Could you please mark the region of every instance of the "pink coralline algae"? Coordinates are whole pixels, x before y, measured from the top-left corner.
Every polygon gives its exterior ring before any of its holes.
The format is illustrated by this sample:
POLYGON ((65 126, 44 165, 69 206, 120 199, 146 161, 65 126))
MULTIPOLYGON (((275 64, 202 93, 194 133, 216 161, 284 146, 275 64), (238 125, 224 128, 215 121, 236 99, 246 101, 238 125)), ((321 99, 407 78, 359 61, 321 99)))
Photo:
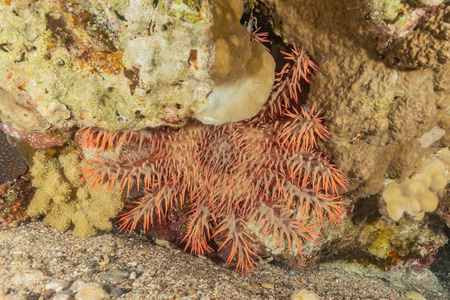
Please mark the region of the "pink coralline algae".
POLYGON ((71 132, 60 133, 54 136, 48 133, 31 132, 23 130, 18 127, 12 123, 4 122, 0 124, 0 129, 4 132, 21 141, 25 141, 31 146, 36 149, 43 150, 55 146, 61 146, 67 143, 68 140, 72 134, 71 132))

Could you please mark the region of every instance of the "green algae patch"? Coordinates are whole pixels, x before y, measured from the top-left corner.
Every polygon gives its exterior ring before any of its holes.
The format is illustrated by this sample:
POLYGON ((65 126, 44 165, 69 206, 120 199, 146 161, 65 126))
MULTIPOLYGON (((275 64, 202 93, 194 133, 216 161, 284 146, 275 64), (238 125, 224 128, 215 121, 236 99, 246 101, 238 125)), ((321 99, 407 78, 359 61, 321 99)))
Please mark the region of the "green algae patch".
POLYGON ((403 7, 405 5, 403 5, 401 0, 372 0, 368 2, 371 2, 372 6, 375 11, 380 17, 382 19, 387 20, 385 21, 390 21, 394 20, 397 16, 399 12, 403 7))

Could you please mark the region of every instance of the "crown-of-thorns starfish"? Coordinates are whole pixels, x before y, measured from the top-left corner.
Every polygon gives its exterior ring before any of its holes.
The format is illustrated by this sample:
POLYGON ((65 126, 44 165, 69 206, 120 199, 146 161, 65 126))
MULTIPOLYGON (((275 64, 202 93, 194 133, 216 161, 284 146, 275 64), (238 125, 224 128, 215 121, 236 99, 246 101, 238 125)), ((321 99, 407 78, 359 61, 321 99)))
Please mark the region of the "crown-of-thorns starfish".
POLYGON ((299 51, 293 43, 293 48, 291 49, 291 53, 283 52, 286 63, 280 72, 276 74, 275 80, 271 95, 268 102, 270 110, 271 116, 282 116, 298 103, 298 94, 301 93, 301 85, 302 79, 308 83, 312 83, 312 79, 314 78, 314 73, 317 69, 316 62, 312 61, 306 51, 302 47, 299 51))
MULTIPOLYGON (((112 133, 98 128, 84 128, 80 130, 82 147, 93 150, 107 151, 113 147, 135 150, 115 160, 96 158, 89 160, 90 166, 82 170, 85 180, 90 180, 92 188, 110 189, 116 184, 120 184, 126 196, 134 189, 144 193, 143 197, 129 202, 124 212, 119 216, 120 228, 130 232, 141 222, 144 231, 157 223, 166 222, 171 210, 189 207, 188 222, 182 244, 193 253, 203 255, 211 251, 213 243, 228 250, 227 265, 236 261, 236 268, 244 273, 251 272, 257 264, 258 255, 249 228, 258 228, 259 236, 273 239, 277 248, 297 249, 301 253, 302 241, 314 242, 318 235, 317 228, 324 225, 325 215, 333 225, 341 221, 344 213, 338 192, 348 184, 341 172, 328 159, 317 152, 317 139, 326 140, 329 134, 323 123, 322 110, 317 111, 314 103, 309 110, 296 108, 296 94, 291 87, 299 88, 295 82, 281 88, 276 82, 273 93, 287 96, 290 102, 281 104, 282 108, 294 108, 279 114, 268 116, 263 113, 250 120, 218 126, 213 126, 191 123, 180 129, 166 127, 137 131, 124 131, 112 133)), ((298 66, 284 67, 282 73, 304 70, 298 66)), ((306 78, 297 74, 282 77, 297 80, 306 78)), ((302 54, 294 46, 293 57, 302 54)), ((286 101, 279 96, 276 101, 286 101)))

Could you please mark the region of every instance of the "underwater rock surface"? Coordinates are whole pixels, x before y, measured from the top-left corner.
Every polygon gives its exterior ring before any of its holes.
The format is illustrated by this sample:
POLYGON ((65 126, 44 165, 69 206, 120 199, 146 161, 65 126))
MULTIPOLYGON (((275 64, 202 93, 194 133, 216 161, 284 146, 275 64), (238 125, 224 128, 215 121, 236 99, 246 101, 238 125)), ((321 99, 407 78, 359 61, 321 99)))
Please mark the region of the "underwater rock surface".
POLYGON ((0 7, 0 77, 4 79, 0 83, 0 120, 10 122, 24 130, 38 132, 53 130, 65 130, 74 126, 96 126, 110 130, 137 129, 162 125, 181 126, 191 117, 196 116, 205 123, 219 124, 251 117, 257 113, 269 95, 274 78, 274 63, 270 54, 258 43, 250 41, 249 32, 239 23, 243 10, 243 2, 239 0, 229 1, 96 1, 82 1, 75 3, 64 1, 11 1, 0 7))

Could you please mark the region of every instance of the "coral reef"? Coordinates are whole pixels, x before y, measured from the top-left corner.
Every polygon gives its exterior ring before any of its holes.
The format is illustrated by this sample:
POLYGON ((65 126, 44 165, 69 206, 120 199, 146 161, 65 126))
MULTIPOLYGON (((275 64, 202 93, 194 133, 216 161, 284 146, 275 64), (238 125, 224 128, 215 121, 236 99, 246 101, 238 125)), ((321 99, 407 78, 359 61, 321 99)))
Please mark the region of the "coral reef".
POLYGON ((22 130, 59 135, 58 131, 66 131, 76 126, 95 126, 111 130, 131 129, 135 130, 162 125, 181 126, 191 117, 198 116, 202 121, 216 124, 248 118, 255 115, 269 95, 273 80, 274 61, 259 43, 250 41, 249 33, 239 22, 243 8, 243 1, 206 1, 202 0, 184 1, 98 1, 71 3, 64 1, 27 1, 13 1, 0 9, 0 77, 4 79, 0 83, 0 120, 12 123, 22 130), (229 100, 232 93, 234 101, 229 100))
POLYGON ((121 228, 131 231, 140 223, 145 232, 158 223, 172 223, 170 211, 175 210, 187 214, 183 242, 191 252, 202 255, 217 249, 223 253, 228 264, 236 259, 236 268, 248 273, 255 267, 258 256, 257 237, 272 243, 274 248, 281 250, 294 250, 301 253, 303 239, 313 242, 318 234, 316 227, 324 225, 324 219, 329 219, 332 224, 340 222, 344 212, 338 191, 348 184, 341 172, 317 151, 317 139, 326 140, 328 133, 322 122, 321 111, 316 112, 314 104, 308 109, 298 110, 298 94, 300 90, 300 80, 309 82, 315 64, 310 61, 308 55, 294 46, 291 53, 286 53, 287 64, 277 75, 271 99, 266 104, 261 114, 249 120, 215 127, 192 123, 180 129, 164 128, 137 131, 108 132, 97 128, 83 128, 80 142, 85 149, 106 151, 114 147, 120 149, 126 144, 128 150, 135 150, 115 160, 94 157, 90 159, 91 166, 83 170, 85 177, 95 187, 106 183, 105 190, 120 186, 122 192, 128 195, 135 190, 145 193, 139 200, 128 203, 127 210, 120 215, 121 228))
MULTIPOLYGON (((64 231, 73 223, 76 235, 87 236, 95 232, 94 228, 107 229, 123 203, 117 198, 100 205, 98 197, 128 196, 128 205, 119 217, 122 230, 144 230, 148 234, 182 244, 188 250, 201 255, 217 255, 244 272, 253 270, 258 258, 267 256, 287 258, 288 265, 297 267, 334 259, 357 260, 364 266, 372 265, 393 275, 421 276, 447 239, 443 228, 450 223, 449 186, 442 182, 438 190, 426 182, 421 199, 415 199, 416 177, 437 156, 448 170, 439 173, 448 175, 450 163, 439 154, 450 142, 450 63, 448 59, 449 6, 441 1, 329 0, 261 0, 265 5, 260 14, 270 18, 262 26, 272 25, 276 35, 303 46, 284 53, 287 64, 273 77, 273 61, 260 43, 273 38, 270 48, 278 61, 276 50, 284 50, 281 39, 261 32, 251 19, 245 27, 238 23, 242 13, 242 1, 180 1, 176 0, 68 4, 62 1, 43 2, 29 1, 14 2, 0 13, 0 31, 6 42, 0 45, 0 107, 3 128, 10 134, 43 148, 64 143, 69 137, 65 130, 85 126, 76 137, 88 162, 81 162, 71 153, 53 157, 44 162, 43 151, 36 157, 39 166, 34 171, 38 191, 29 210, 33 215, 44 214, 47 222, 64 231), (85 184, 65 167, 65 156, 72 154, 75 168, 83 166, 85 184), (393 189, 405 200, 395 212, 385 203, 393 189), (193 116, 205 123, 223 125, 211 126, 188 119, 193 116), (350 190, 345 199, 339 197, 345 187, 350 190), (102 205, 109 208, 107 215, 98 210, 102 205), (350 203, 345 220, 343 203, 350 203), (316 106, 326 110, 326 120, 316 106), (252 116, 250 120, 223 124, 252 116), (327 157, 342 168, 342 173, 327 157), (310 92, 300 95, 304 87, 310 92), (62 188, 52 191, 56 183, 62 188)), ((251 1, 247 8, 262 8, 263 4, 251 1)))
POLYGON ((0 133, 0 185, 10 180, 15 179, 21 175, 25 174, 28 169, 28 166, 22 154, 12 145, 8 142, 7 137, 1 130, 0 133))
POLYGON ((430 67, 435 68, 444 63, 450 60, 450 47, 449 43, 450 35, 450 23, 449 19, 450 13, 450 6, 442 9, 438 9, 436 13, 428 15, 424 21, 420 25, 418 30, 402 38, 395 39, 381 52, 393 63, 395 63, 401 67, 411 68, 424 67, 430 67))
POLYGON ((319 147, 339 165, 350 182, 349 192, 345 199, 351 203, 347 212, 350 218, 345 220, 337 227, 325 227, 316 246, 303 249, 304 259, 295 262, 287 261, 292 266, 306 266, 312 262, 328 262, 334 260, 358 261, 364 267, 371 266, 382 270, 389 280, 400 277, 422 277, 438 250, 448 239, 444 231, 445 225, 448 221, 448 186, 434 195, 439 201, 435 210, 426 214, 422 220, 416 220, 407 214, 396 222, 389 217, 381 195, 386 183, 407 181, 413 175, 423 173, 423 168, 437 156, 448 168, 449 164, 436 154, 449 145, 450 131, 449 62, 446 58, 447 5, 430 7, 431 1, 374 1, 291 0, 262 0, 268 9, 262 12, 272 18, 275 33, 284 39, 303 45, 320 67, 315 74, 315 79, 306 100, 313 100, 328 113, 324 124, 329 130, 331 138, 325 143, 319 140, 319 147), (385 50, 414 36, 427 36, 429 30, 433 31, 432 38, 422 40, 422 52, 401 53, 393 60, 385 50), (423 54, 430 58, 429 63, 410 66, 406 63, 423 54), (438 37, 433 35, 439 31, 438 37))
POLYGON ((78 153, 73 151, 66 154, 61 154, 57 157, 53 157, 44 151, 38 151, 34 156, 34 164, 30 171, 33 176, 32 184, 37 189, 33 198, 28 208, 28 214, 31 216, 45 215, 44 221, 54 227, 59 231, 63 231, 68 230, 72 224, 74 228, 74 235, 80 237, 86 237, 94 235, 97 229, 104 230, 110 230, 112 225, 110 219, 115 217, 123 207, 123 201, 117 190, 113 193, 104 195, 99 191, 93 191, 85 184, 80 183, 81 174, 77 168, 86 167, 86 162, 82 162, 79 157, 78 153))
MULTIPOLYGON (((371 22, 364 19, 363 8, 353 1, 307 0, 294 2, 286 0, 263 0, 272 12, 274 31, 286 39, 303 45, 321 67, 316 73, 315 83, 311 87, 309 98, 315 100, 320 107, 327 111, 327 124, 332 138, 321 147, 326 154, 334 158, 334 162, 341 167, 352 184, 349 189, 361 197, 375 194, 383 188, 386 176, 390 178, 407 178, 424 166, 432 153, 447 144, 449 131, 448 62, 435 69, 402 70, 382 60, 377 52, 378 42, 374 37, 376 33, 371 22), (422 148, 416 140, 437 126, 446 131, 445 135, 427 148, 422 148)), ((440 15, 445 8, 436 8, 430 15, 440 15)))

